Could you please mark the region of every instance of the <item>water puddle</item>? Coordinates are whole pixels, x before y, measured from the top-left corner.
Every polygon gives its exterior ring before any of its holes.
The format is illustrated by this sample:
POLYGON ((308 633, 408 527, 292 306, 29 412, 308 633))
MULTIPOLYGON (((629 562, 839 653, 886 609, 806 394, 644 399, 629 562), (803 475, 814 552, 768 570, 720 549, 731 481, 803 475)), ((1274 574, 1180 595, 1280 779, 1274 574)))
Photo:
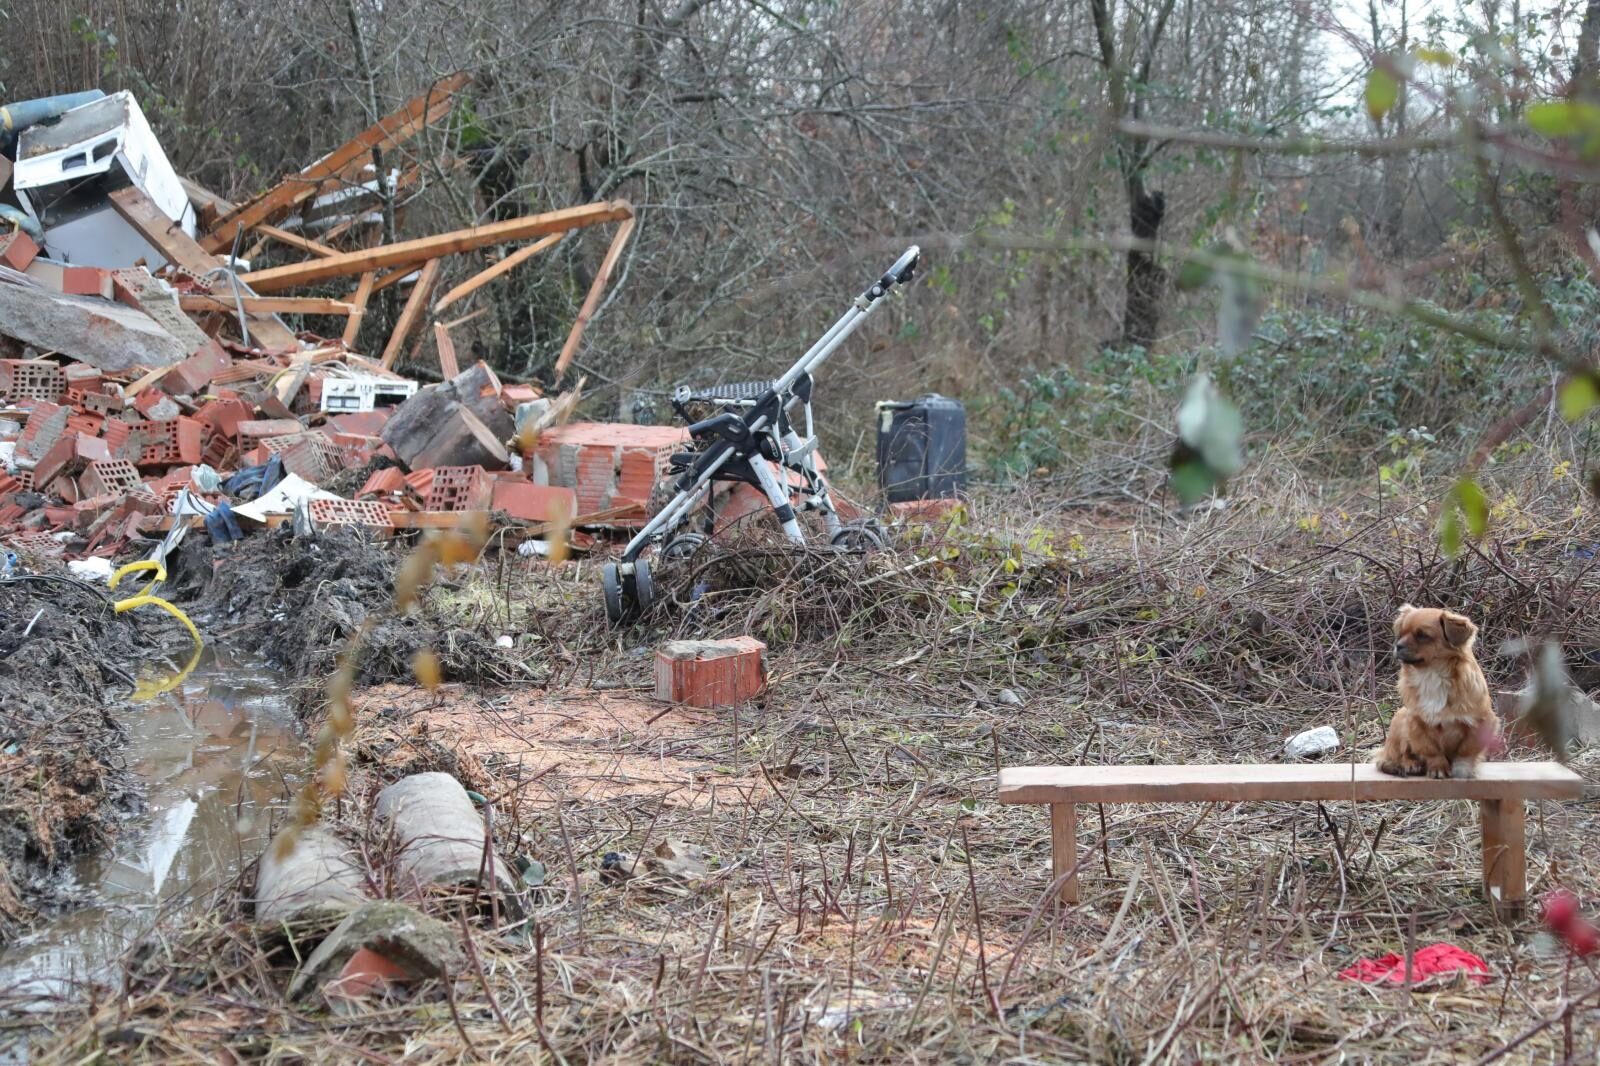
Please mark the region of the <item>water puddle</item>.
POLYGON ((261 852, 273 824, 280 823, 305 760, 282 676, 264 666, 208 648, 189 673, 145 681, 152 698, 117 713, 127 730, 126 760, 146 792, 147 806, 118 833, 110 848, 80 860, 71 872, 73 895, 91 902, 45 923, 0 954, 0 1001, 13 1009, 80 997, 84 982, 104 982, 115 973, 117 960, 158 923, 181 915, 186 907, 207 901, 214 890, 228 883, 261 852))

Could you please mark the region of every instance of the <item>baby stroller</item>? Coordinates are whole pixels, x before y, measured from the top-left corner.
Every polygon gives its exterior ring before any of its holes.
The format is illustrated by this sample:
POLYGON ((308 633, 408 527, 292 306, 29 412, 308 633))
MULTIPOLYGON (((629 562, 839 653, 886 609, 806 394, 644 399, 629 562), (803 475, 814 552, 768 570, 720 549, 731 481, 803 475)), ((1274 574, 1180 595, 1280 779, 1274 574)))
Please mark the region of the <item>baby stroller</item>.
POLYGON ((707 533, 680 530, 709 494, 713 482, 736 482, 755 486, 765 495, 787 538, 798 546, 807 543, 794 509, 821 511, 831 545, 851 551, 883 546, 882 535, 872 523, 841 524, 826 481, 816 468, 811 401, 814 371, 873 313, 893 289, 912 281, 919 262, 920 249, 912 245, 777 381, 740 384, 699 391, 680 386, 673 396, 673 408, 689 425, 691 450, 671 456, 672 497, 628 543, 619 561, 603 565, 601 577, 607 617, 615 624, 647 612, 656 598, 646 549, 659 543, 661 558, 687 557, 707 539, 707 533), (799 405, 804 434, 794 425, 795 405, 799 405), (693 412, 709 408, 718 412, 699 420, 693 412))

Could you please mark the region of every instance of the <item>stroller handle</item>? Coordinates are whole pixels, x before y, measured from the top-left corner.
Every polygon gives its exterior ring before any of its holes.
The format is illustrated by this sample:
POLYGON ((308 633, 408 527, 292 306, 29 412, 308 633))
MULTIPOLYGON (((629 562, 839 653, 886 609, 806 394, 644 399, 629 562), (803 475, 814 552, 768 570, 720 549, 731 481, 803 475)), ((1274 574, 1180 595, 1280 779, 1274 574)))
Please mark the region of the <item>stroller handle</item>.
POLYGON ((878 286, 885 290, 897 284, 906 284, 913 280, 920 260, 920 247, 912 244, 879 280, 878 286))

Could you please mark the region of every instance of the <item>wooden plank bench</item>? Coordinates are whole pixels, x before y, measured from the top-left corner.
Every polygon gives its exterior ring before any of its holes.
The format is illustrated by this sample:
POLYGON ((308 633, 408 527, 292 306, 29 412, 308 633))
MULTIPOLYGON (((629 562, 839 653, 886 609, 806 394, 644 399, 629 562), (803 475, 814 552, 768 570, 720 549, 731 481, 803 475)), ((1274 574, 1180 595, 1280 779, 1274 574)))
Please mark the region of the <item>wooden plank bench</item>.
POLYGON ((1046 804, 1050 806, 1053 879, 1061 881, 1060 898, 1065 904, 1078 902, 1077 805, 1081 803, 1239 802, 1256 800, 1403 801, 1466 799, 1480 802, 1483 874, 1486 895, 1501 908, 1518 909, 1526 896, 1525 799, 1577 799, 1584 794, 1583 778, 1554 762, 1485 763, 1471 779, 1400 778, 1383 774, 1369 764, 1260 764, 1041 766, 1001 769, 998 780, 998 800, 1003 804, 1046 804))

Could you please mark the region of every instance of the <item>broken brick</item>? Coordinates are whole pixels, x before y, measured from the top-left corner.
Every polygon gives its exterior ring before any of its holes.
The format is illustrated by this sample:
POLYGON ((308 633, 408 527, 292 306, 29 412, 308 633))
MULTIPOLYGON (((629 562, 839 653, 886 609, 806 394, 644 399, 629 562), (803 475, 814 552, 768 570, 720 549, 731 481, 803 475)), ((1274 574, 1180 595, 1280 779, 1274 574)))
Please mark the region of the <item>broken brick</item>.
POLYGON ((194 419, 181 416, 170 421, 143 423, 145 442, 143 451, 135 463, 139 466, 171 465, 181 463, 192 465, 199 464, 203 458, 202 425, 194 419))
POLYGON ((721 640, 690 640, 670 641, 662 645, 656 656, 656 697, 673 703, 705 708, 731 707, 743 703, 761 692, 765 686, 764 643, 752 637, 744 636, 721 640))
POLYGON ((195 396, 201 394, 217 375, 232 365, 232 360, 215 340, 207 340, 195 353, 170 369, 161 378, 159 384, 162 389, 170 394, 195 396))
POLYGON ((398 467, 388 467, 373 472, 357 494, 357 498, 396 495, 402 493, 406 486, 404 474, 398 467))
POLYGON ((80 483, 85 496, 93 496, 132 492, 142 487, 143 482, 133 464, 125 460, 115 459, 90 461, 80 483))

